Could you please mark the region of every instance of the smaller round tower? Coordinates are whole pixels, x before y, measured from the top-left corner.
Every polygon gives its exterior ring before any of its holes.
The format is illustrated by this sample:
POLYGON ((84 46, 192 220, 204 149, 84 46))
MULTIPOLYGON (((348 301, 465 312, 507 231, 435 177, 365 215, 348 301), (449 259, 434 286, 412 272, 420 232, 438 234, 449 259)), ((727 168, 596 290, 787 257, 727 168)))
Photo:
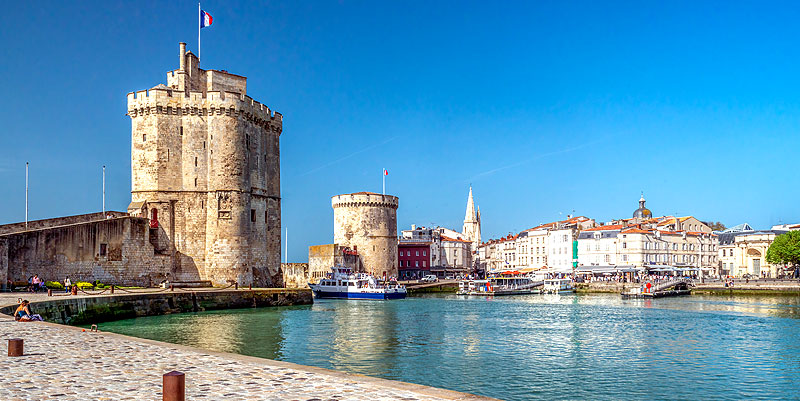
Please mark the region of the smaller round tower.
POLYGON ((332 197, 332 206, 334 210, 334 242, 341 246, 348 246, 358 251, 366 272, 379 277, 397 276, 397 255, 398 249, 396 212, 399 202, 398 197, 368 192, 337 195, 332 197))

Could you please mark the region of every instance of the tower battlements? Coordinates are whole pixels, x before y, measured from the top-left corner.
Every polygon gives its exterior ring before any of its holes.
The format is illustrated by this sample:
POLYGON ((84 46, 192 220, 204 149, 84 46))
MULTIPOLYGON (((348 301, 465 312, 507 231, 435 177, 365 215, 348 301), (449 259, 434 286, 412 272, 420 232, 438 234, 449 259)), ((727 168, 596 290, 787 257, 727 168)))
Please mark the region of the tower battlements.
POLYGON ((347 207, 381 207, 394 209, 398 208, 399 201, 398 197, 390 195, 385 195, 368 192, 361 192, 357 193, 337 195, 332 197, 332 208, 347 207))
POLYGON ((274 112, 267 106, 254 100, 249 96, 234 92, 218 91, 201 92, 197 91, 185 92, 164 87, 132 92, 127 95, 129 116, 134 118, 140 115, 150 114, 185 115, 199 115, 203 116, 216 115, 241 116, 258 123, 268 123, 272 126, 277 127, 279 133, 282 125, 282 115, 278 112, 274 112))

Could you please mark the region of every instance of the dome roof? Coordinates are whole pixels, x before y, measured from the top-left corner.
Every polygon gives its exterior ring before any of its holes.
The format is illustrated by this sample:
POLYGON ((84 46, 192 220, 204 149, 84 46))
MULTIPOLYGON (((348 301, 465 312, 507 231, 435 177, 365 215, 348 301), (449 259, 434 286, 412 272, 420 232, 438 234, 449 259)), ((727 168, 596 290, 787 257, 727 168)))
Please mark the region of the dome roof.
POLYGON ((633 214, 633 218, 641 218, 639 219, 647 218, 651 218, 652 216, 652 212, 648 209, 645 206, 645 199, 642 192, 642 195, 639 201, 639 208, 635 210, 633 214))

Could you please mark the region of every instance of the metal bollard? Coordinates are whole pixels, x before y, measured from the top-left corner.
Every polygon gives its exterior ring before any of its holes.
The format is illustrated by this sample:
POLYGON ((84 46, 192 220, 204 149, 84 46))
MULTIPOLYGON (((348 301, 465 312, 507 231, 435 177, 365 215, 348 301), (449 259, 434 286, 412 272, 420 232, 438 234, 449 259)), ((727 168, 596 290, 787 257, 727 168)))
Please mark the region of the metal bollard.
POLYGON ((252 290, 252 284, 249 285, 249 290, 252 290))
POLYGON ((114 294, 115 289, 114 285, 111 285, 110 289, 110 293, 113 294, 114 294))
POLYGON ((185 374, 177 371, 172 371, 163 375, 163 401, 185 401, 185 374))
POLYGON ((8 339, 8 356, 13 357, 23 356, 23 339, 14 338, 16 339, 8 339))
POLYGON ((235 285, 235 289, 238 290, 238 282, 237 282, 233 285, 235 285))

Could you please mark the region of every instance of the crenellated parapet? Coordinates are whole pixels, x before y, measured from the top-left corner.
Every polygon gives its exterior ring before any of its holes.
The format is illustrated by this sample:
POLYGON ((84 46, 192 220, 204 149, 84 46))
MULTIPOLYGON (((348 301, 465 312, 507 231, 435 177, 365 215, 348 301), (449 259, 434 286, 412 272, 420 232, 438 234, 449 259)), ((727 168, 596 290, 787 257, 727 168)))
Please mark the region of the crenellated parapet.
POLYGON ((399 198, 395 196, 365 192, 357 193, 337 195, 332 197, 332 208, 349 207, 379 207, 397 209, 399 202, 399 198))
POLYGON ((266 106, 254 100, 248 96, 237 93, 221 91, 197 92, 186 92, 165 88, 152 88, 154 89, 132 92, 127 95, 128 105, 128 115, 132 118, 154 114, 181 116, 226 116, 245 119, 280 135, 282 131, 282 115, 278 112, 273 112, 266 106))

